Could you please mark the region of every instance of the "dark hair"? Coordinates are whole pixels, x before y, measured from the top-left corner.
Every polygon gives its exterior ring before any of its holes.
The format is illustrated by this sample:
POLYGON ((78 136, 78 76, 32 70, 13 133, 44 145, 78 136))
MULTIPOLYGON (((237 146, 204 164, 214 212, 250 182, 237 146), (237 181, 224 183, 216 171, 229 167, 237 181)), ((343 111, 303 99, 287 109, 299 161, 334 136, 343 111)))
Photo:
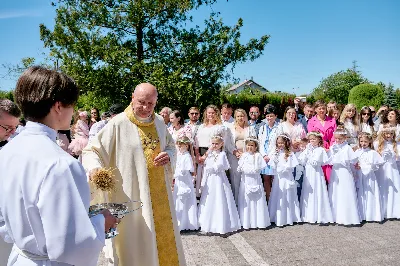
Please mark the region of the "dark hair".
POLYGON ((387 118, 389 113, 392 111, 394 111, 396 115, 396 124, 400 124, 400 115, 399 111, 395 109, 389 108, 388 110, 383 113, 382 119, 382 123, 385 124, 389 123, 388 118, 387 118))
POLYGON ((310 108, 314 109, 314 108, 311 104, 307 103, 303 106, 303 111, 306 107, 310 108))
POLYGON ((267 104, 264 108, 264 115, 272 114, 276 115, 276 110, 275 106, 271 104, 267 104))
POLYGON ((225 108, 229 109, 233 109, 232 105, 229 103, 224 103, 223 105, 222 103, 221 109, 225 108))
MULTIPOLYGON (((97 119, 96 120, 97 122, 100 121, 101 117, 100 119, 100 114, 98 109, 95 107, 91 108, 91 111, 94 110, 95 110, 97 114, 97 119)), ((90 115, 92 116, 91 112, 90 115)))
POLYGON ((14 117, 19 117, 21 114, 21 112, 17 105, 15 103, 8 99, 0 99, 0 118, 2 113, 2 112, 6 113, 14 117))
MULTIPOLYGON (((289 110, 292 109, 296 111, 295 107, 291 106, 287 106, 284 112, 283 121, 287 121, 287 115, 286 115, 289 110)), ((294 121, 297 121, 297 111, 295 117, 294 121)))
POLYGON ((184 125, 184 120, 183 116, 182 116, 180 111, 179 110, 175 110, 170 113, 173 114, 176 118, 180 118, 179 120, 179 124, 182 125, 184 125))
POLYGON ((72 106, 76 104, 79 94, 79 89, 73 80, 65 74, 39 66, 34 66, 27 69, 18 80, 15 91, 15 98, 17 103, 27 120, 34 119, 32 120, 42 119, 48 115, 52 107, 56 102, 60 102, 64 106, 72 106))
POLYGON ((118 104, 115 104, 111 105, 108 111, 109 115, 109 116, 114 115, 116 115, 123 112, 125 108, 124 107, 122 104, 116 103, 118 104))
POLYGON ((19 120, 19 122, 22 126, 26 126, 26 120, 25 119, 21 117, 19 120))
POLYGON ((371 109, 367 106, 365 106, 361 108, 360 113, 360 126, 363 122, 363 118, 362 117, 363 113, 369 112, 370 115, 368 119, 367 124, 370 126, 374 126, 374 123, 372 117, 372 113, 371 109))

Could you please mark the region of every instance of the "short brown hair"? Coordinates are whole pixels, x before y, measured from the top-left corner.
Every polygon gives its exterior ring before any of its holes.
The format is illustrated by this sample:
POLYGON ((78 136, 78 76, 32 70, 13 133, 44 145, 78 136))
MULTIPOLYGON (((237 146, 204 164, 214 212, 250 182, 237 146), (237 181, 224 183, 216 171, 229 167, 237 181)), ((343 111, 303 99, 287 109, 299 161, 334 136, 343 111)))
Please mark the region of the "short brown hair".
POLYGON ((196 110, 200 112, 199 108, 194 106, 195 107, 190 107, 189 110, 189 112, 193 110, 196 110))
POLYGON ((0 99, 0 118, 3 112, 15 117, 19 117, 21 114, 21 112, 18 107, 15 103, 8 99, 0 99))
POLYGON ((18 80, 15 91, 15 98, 18 105, 26 118, 35 120, 38 119, 42 119, 48 115, 52 106, 57 102, 59 102, 64 106, 68 106, 75 105, 78 99, 79 93, 79 89, 73 80, 65 74, 39 66, 34 66, 27 69, 18 80))
POLYGON ((223 105, 222 103, 221 109, 225 108, 228 109, 233 109, 232 105, 229 103, 224 103, 223 105))
POLYGON ((326 108, 327 105, 326 104, 323 100, 317 100, 314 104, 314 109, 318 109, 317 108, 322 106, 326 108))

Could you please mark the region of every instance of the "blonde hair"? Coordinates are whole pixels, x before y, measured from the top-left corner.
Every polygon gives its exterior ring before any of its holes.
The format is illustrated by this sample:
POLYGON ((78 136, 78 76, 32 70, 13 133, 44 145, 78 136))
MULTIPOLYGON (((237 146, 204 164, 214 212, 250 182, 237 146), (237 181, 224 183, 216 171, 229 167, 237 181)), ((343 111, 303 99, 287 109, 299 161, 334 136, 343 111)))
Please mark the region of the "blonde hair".
POLYGON ((321 133, 317 131, 312 131, 307 134, 309 140, 310 137, 314 137, 318 139, 319 141, 318 145, 320 146, 318 147, 322 147, 323 145, 323 138, 321 133))
POLYGON ((284 150, 285 154, 285 159, 286 161, 289 157, 291 153, 290 146, 291 148, 291 142, 290 137, 286 134, 284 133, 280 135, 279 134, 276 140, 276 151, 277 155, 279 153, 278 146, 278 139, 280 139, 284 141, 285 146, 284 150))
POLYGON ((345 137, 346 138, 350 137, 349 136, 348 130, 343 126, 345 125, 338 125, 336 129, 333 134, 334 135, 341 135, 345 137))
POLYGON ((397 158, 398 153, 397 148, 397 142, 395 141, 396 135, 395 129, 390 126, 385 124, 383 127, 384 130, 380 131, 379 131, 377 139, 378 143, 378 147, 377 152, 380 154, 382 154, 384 147, 385 139, 384 134, 388 132, 391 132, 393 135, 392 141, 393 149, 397 158))
POLYGON ((254 139, 249 137, 249 139, 248 137, 245 141, 245 145, 246 145, 251 142, 255 144, 256 148, 256 152, 259 152, 259 144, 257 139, 254 139))
POLYGON ((295 107, 291 106, 290 106, 286 107, 286 108, 284 112, 283 121, 287 121, 287 112, 292 109, 296 112, 296 114, 294 120, 295 121, 297 121, 297 113, 295 107))
POLYGON ((366 132, 360 132, 358 138, 358 146, 361 147, 360 142, 360 141, 362 138, 366 138, 369 142, 369 148, 373 149, 373 136, 370 134, 366 132))
POLYGON ((347 104, 342 111, 340 116, 340 120, 338 120, 342 123, 345 123, 347 118, 347 111, 353 109, 355 112, 354 116, 351 119, 352 123, 356 128, 357 132, 358 131, 359 123, 358 115, 356 107, 354 104, 347 104))
POLYGON ((214 105, 208 105, 205 109, 203 113, 203 123, 204 125, 208 125, 209 122, 207 118, 207 110, 209 109, 213 109, 215 113, 215 116, 216 124, 222 124, 221 118, 221 114, 219 109, 214 105))
MULTIPOLYGON (((211 136, 210 140, 212 141, 213 140, 218 140, 218 142, 224 144, 224 141, 223 136, 219 135, 220 134, 216 134, 212 136, 211 136)), ((220 151, 222 151, 224 146, 223 144, 220 149, 220 151)))
POLYGON ((240 113, 242 113, 244 116, 244 126, 247 127, 248 125, 248 117, 246 111, 242 109, 236 109, 234 112, 234 124, 235 130, 238 125, 236 118, 236 116, 240 113))

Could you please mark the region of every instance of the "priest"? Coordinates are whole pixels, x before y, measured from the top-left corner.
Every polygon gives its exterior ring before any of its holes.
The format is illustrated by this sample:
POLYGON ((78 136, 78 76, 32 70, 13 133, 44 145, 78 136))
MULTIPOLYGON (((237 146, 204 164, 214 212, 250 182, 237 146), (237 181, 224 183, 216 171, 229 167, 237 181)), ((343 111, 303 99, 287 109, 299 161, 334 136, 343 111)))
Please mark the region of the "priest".
POLYGON ((114 265, 127 266, 186 265, 175 214, 171 190, 171 181, 172 175, 170 163, 175 158, 175 146, 162 117, 154 113, 158 95, 156 88, 148 83, 138 84, 133 93, 131 103, 124 112, 114 117, 91 141, 83 151, 83 164, 91 180, 95 177, 97 170, 102 168, 113 169, 113 174, 117 185, 113 190, 102 197, 103 191, 92 191, 94 198, 93 204, 104 201, 117 202, 126 202, 130 200, 140 200, 144 206, 139 210, 124 217, 118 227, 119 235, 113 239, 106 256, 114 265))

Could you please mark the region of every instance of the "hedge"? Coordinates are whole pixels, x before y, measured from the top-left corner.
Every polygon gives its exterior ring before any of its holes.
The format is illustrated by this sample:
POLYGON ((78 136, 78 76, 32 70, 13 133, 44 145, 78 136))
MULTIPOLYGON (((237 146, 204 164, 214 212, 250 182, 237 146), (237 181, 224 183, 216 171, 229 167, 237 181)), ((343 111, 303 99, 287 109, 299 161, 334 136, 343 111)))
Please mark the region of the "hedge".
POLYGON ((373 106, 377 109, 383 104, 384 98, 384 93, 381 87, 377 85, 371 84, 360 84, 351 89, 349 94, 348 101, 350 103, 352 103, 356 105, 357 109, 361 109, 364 106, 373 106))

